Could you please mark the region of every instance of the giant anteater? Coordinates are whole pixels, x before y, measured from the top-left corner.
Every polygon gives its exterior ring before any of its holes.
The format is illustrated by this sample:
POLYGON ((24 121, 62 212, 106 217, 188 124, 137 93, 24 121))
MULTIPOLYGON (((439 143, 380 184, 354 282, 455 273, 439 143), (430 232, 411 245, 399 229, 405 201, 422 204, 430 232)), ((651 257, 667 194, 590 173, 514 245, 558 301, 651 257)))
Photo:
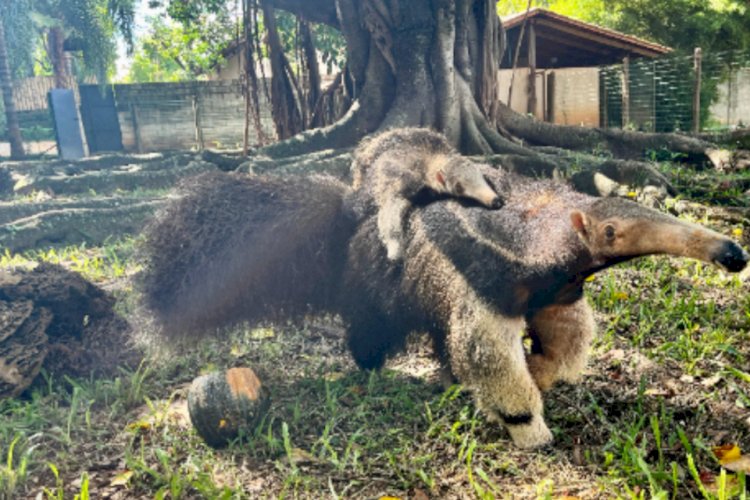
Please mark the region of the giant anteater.
POLYGON ((356 362, 364 368, 380 368, 388 356, 402 348, 409 331, 429 331, 444 367, 474 393, 479 408, 505 424, 516 446, 536 447, 552 439, 543 418, 541 392, 558 380, 575 381, 584 366, 595 327, 592 312, 582 293, 587 276, 614 264, 644 255, 660 253, 701 259, 737 272, 745 267, 749 255, 733 241, 715 232, 625 200, 610 198, 600 199, 574 192, 563 183, 519 177, 486 168, 485 175, 493 185, 509 182, 512 187, 501 210, 490 210, 449 198, 412 208, 403 237, 403 262, 389 260, 377 228, 377 212, 350 211, 368 194, 325 178, 244 177, 236 174, 213 173, 200 176, 183 185, 182 194, 147 230, 145 249, 148 260, 142 284, 145 301, 166 334, 194 336, 203 331, 240 321, 295 317, 311 312, 338 312, 348 324, 348 344, 356 362), (532 352, 527 354, 521 341, 525 329, 532 339, 532 352))

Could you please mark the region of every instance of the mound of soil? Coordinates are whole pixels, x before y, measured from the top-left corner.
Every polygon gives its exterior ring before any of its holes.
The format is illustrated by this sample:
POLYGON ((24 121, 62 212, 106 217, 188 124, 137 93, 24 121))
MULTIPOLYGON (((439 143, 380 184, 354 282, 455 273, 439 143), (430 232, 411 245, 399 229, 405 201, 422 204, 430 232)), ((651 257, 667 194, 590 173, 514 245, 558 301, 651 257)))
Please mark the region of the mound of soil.
POLYGON ((13 397, 24 391, 35 379, 42 367, 51 374, 78 376, 91 374, 110 374, 119 366, 136 363, 141 356, 129 346, 130 325, 113 311, 114 297, 77 274, 58 265, 43 263, 32 269, 0 269, 0 397, 13 397))

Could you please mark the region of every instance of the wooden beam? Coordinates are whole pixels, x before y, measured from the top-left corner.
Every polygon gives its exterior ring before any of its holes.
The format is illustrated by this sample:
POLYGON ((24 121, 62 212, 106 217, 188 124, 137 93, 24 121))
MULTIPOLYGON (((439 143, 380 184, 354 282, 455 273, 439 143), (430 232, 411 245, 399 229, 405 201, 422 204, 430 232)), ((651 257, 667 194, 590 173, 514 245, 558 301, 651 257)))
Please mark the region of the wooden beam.
MULTIPOLYGON (((606 59, 605 57, 596 55, 565 47, 559 46, 551 49, 540 43, 537 47, 537 68, 548 69, 555 67, 569 67, 582 66, 587 67, 599 65, 598 61, 606 59)), ((617 59, 618 63, 621 58, 617 59)), ((609 62, 610 59, 606 58, 609 62)))
POLYGON ((622 87, 622 128, 624 129, 628 127, 630 123, 630 80, 629 75, 630 57, 626 56, 623 60, 622 87))
POLYGON ((591 44, 587 44, 568 37, 557 35, 550 31, 545 29, 537 29, 537 38, 551 41, 555 43, 565 45, 580 50, 597 54, 606 55, 612 55, 612 49, 601 48, 601 46, 592 46, 591 44))
POLYGON ((546 98, 545 121, 549 122, 554 123, 555 119, 555 110, 554 106, 555 96, 555 71, 550 71, 546 76, 546 98))

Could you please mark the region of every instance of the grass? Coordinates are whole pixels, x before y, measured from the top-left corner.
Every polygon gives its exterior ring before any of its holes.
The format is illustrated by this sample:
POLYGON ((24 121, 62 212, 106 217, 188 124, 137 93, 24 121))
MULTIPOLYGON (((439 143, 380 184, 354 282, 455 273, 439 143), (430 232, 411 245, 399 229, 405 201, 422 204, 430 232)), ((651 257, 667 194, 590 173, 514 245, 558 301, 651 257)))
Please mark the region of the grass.
MULTIPOLYGON (((62 265, 71 270, 79 273, 92 282, 99 283, 125 277, 127 272, 128 261, 132 258, 135 250, 136 238, 126 237, 109 242, 102 246, 90 248, 85 244, 59 248, 36 249, 21 253, 12 253, 6 248, 4 253, 0 255, 0 268, 7 267, 28 267, 40 262, 44 262, 62 265)), ((137 271, 137 266, 130 264, 130 273, 137 271)))
MULTIPOLYGON (((44 374, 23 397, 0 402, 0 499, 29 497, 52 498, 264 498, 513 498, 736 499, 747 498, 747 476, 723 469, 711 448, 734 443, 750 454, 750 284, 699 262, 661 258, 644 259, 600 273, 586 288, 595 309, 600 330, 586 375, 580 385, 556 387, 545 399, 547 420, 555 436, 555 447, 535 452, 514 450, 506 433, 475 410, 471 397, 457 386, 445 391, 438 383, 436 365, 423 338, 415 335, 406 354, 391 361, 385 371, 368 373, 355 369, 334 320, 318 318, 302 327, 283 325, 237 329, 220 340, 207 340, 178 356, 153 353, 137 369, 122 369, 113 378, 57 378, 44 374), (201 372, 241 365, 252 366, 272 391, 272 406, 262 422, 221 451, 208 448, 192 430, 185 412, 187 384, 201 372)), ((0 256, 0 267, 43 261, 60 263, 117 292, 125 315, 131 296, 128 278, 137 268, 133 258, 136 241, 125 238, 95 249, 81 246, 0 256)), ((706 202, 713 193, 728 206, 739 205, 737 189, 723 190, 722 180, 697 179, 705 189, 692 191, 692 201, 706 202)), ((747 243, 747 220, 717 226, 747 243)), ((699 221, 717 224, 710 216, 699 221)))

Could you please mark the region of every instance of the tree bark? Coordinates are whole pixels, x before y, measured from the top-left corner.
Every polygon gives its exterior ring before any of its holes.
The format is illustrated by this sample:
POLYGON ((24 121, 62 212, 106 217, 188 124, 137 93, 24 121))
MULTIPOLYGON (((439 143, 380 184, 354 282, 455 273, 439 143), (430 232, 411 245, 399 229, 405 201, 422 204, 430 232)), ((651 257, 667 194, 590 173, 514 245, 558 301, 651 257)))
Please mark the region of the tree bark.
POLYGON ((322 121, 314 123, 316 105, 321 97, 321 78, 319 70, 318 60, 312 32, 309 23, 305 21, 301 21, 299 25, 299 31, 302 51, 304 72, 306 79, 306 89, 305 93, 306 101, 306 116, 308 117, 305 124, 307 128, 323 125, 322 121))
POLYGON ((6 120, 6 124, 11 150, 11 159, 22 159, 25 155, 15 103, 13 95, 12 78, 9 66, 6 43, 4 27, 0 20, 0 87, 2 87, 2 94, 6 120))
POLYGON ((303 130, 303 121, 295 94, 295 89, 292 82, 288 63, 277 31, 274 10, 269 1, 263 1, 261 4, 266 31, 272 72, 271 81, 271 95, 272 113, 276 127, 278 139, 282 140, 292 137, 303 130))
POLYGON ((66 63, 64 47, 65 37, 62 27, 53 27, 49 29, 47 37, 47 50, 53 67, 53 71, 55 82, 55 88, 70 88, 70 77, 66 63))
POLYGON ((664 149, 683 154, 689 162, 711 161, 707 153, 713 144, 698 138, 674 134, 647 134, 634 132, 553 125, 520 115, 498 101, 497 71, 505 46, 504 30, 495 12, 495 2, 488 0, 323 0, 314 2, 317 12, 311 12, 310 2, 302 0, 273 0, 275 7, 288 10, 309 20, 338 26, 346 40, 348 61, 345 81, 354 101, 346 115, 331 126, 306 132, 262 150, 273 158, 299 155, 309 151, 350 147, 369 133, 401 126, 417 126, 433 128, 444 133, 450 142, 464 154, 499 154, 530 158, 530 162, 544 163, 559 155, 567 163, 566 157, 555 152, 541 152, 527 146, 546 146, 589 152, 605 148, 614 156, 631 163, 609 165, 610 170, 648 169, 643 162, 649 152, 664 149))

